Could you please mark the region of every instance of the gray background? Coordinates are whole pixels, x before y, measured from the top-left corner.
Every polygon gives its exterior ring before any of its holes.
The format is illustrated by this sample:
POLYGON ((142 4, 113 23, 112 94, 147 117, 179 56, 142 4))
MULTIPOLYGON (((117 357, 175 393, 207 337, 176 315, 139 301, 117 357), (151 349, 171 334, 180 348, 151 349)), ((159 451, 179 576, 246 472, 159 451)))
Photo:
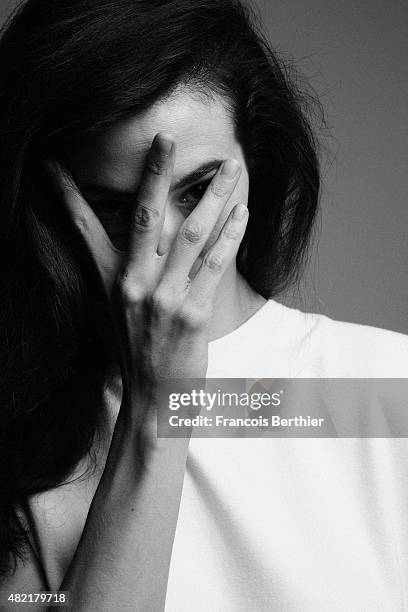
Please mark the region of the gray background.
POLYGON ((373 325, 408 333, 408 75, 408 5, 406 0, 376 0, 355 2, 334 0, 253 0, 269 38, 285 57, 294 59, 320 96, 325 109, 330 135, 323 134, 323 144, 328 150, 324 164, 323 188, 318 253, 314 252, 300 292, 287 298, 290 303, 340 319, 373 325))
MULTIPOLYGON (((407 69, 408 47, 408 5, 405 0, 385 0, 353 2, 336 0, 249 0, 258 12, 261 22, 273 45, 287 59, 293 59, 319 96, 324 106, 329 130, 321 133, 324 148, 322 205, 318 233, 308 269, 299 289, 279 299, 293 306, 326 314, 334 318, 383 327, 408 334, 408 163, 408 79, 407 69)), ((0 18, 15 5, 14 1, 0 0, 0 18)))

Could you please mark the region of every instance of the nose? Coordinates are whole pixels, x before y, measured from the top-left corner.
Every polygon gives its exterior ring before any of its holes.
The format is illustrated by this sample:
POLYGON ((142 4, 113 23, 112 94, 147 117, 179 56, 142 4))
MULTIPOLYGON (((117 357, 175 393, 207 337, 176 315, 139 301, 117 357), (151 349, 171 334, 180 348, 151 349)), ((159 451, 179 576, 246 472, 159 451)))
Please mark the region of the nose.
POLYGON ((184 220, 184 217, 180 210, 173 204, 171 202, 167 202, 162 230, 157 249, 158 255, 162 255, 168 252, 184 220))

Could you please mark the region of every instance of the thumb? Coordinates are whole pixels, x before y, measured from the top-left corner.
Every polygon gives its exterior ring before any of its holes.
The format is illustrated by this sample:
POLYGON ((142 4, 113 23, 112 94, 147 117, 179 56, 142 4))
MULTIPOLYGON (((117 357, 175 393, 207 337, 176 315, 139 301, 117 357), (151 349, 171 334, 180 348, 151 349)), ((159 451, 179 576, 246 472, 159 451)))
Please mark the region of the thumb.
POLYGON ((67 169, 55 159, 48 158, 45 162, 45 167, 57 194, 64 205, 69 217, 85 243, 88 252, 101 278, 105 289, 109 296, 118 270, 120 259, 119 251, 113 246, 107 235, 103 226, 92 209, 83 197, 72 176, 67 169))

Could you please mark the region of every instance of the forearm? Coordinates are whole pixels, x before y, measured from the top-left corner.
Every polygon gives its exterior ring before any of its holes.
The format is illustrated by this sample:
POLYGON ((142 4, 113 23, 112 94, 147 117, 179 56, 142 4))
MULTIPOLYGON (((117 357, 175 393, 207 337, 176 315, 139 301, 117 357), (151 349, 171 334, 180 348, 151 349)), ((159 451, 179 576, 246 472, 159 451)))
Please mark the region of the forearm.
MULTIPOLYGON (((237 160, 230 158, 222 163, 201 200, 174 234, 165 257, 157 257, 175 165, 175 143, 171 135, 157 133, 150 148, 138 190, 137 202, 132 210, 132 220, 126 258, 111 246, 92 210, 70 176, 56 163, 52 164, 55 178, 72 220, 84 239, 107 296, 116 338, 125 398, 118 419, 124 425, 115 431, 105 470, 93 500, 81 540, 61 588, 71 591, 72 609, 76 612, 107 612, 113 609, 152 612, 163 611, 172 547, 180 502, 188 445, 188 438, 154 441, 146 456, 135 438, 140 430, 152 433, 148 398, 151 382, 167 393, 166 380, 170 379, 173 393, 177 385, 189 390, 192 381, 205 379, 208 365, 208 345, 216 294, 220 282, 236 257, 247 223, 247 208, 237 203, 224 220, 222 213, 237 185, 242 168, 237 160), (218 236, 202 258, 202 253, 215 228, 218 236), (142 405, 132 405, 132 391, 143 395, 142 405), (198 268, 192 280, 189 275, 197 263, 198 268)), ((169 409, 167 396, 167 407, 163 398, 163 410, 169 409)))
POLYGON ((70 592, 71 609, 77 612, 107 612, 116 609, 127 611, 159 612, 164 609, 169 567, 180 502, 189 441, 185 439, 164 439, 151 445, 143 469, 134 435, 123 422, 117 423, 105 469, 93 499, 82 536, 73 560, 60 588, 70 592))

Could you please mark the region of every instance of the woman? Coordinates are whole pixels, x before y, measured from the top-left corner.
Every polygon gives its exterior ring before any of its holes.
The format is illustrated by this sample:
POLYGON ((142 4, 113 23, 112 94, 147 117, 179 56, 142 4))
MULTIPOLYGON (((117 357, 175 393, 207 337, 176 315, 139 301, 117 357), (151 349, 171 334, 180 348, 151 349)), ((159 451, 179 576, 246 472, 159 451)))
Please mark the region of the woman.
POLYGON ((2 280, 2 336, 1 543, 2 597, 43 590, 68 592, 71 610, 401 610, 407 589, 406 500, 404 493, 408 455, 404 439, 200 439, 157 437, 154 418, 164 410, 160 397, 191 378, 407 377, 408 340, 400 334, 345 323, 283 307, 272 298, 298 276, 316 212, 320 188, 316 144, 303 106, 307 101, 295 87, 279 61, 251 24, 247 11, 234 0, 88 0, 74 1, 28 0, 5 28, 0 46, 1 96, 1 242, 6 269, 2 280))

